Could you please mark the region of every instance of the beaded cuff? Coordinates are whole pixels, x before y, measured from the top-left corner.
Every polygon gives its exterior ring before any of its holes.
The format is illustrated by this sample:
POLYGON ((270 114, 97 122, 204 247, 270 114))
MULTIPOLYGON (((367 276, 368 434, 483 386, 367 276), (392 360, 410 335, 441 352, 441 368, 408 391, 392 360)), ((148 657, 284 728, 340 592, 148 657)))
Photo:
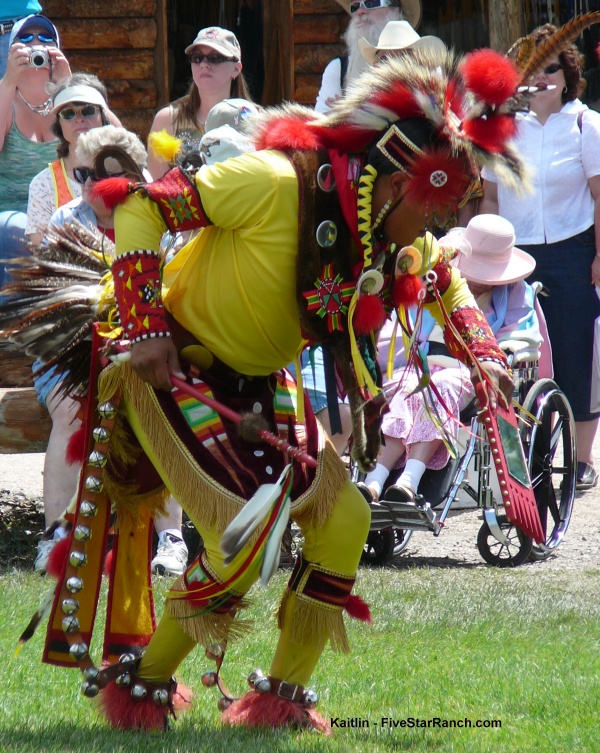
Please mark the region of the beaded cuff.
POLYGON ((133 343, 150 338, 171 336, 166 320, 165 312, 162 302, 160 266, 162 261, 156 252, 137 250, 128 252, 118 257, 112 265, 116 301, 125 337, 133 343))
POLYGON ((171 170, 158 180, 145 186, 145 191, 150 199, 156 203, 163 217, 170 232, 181 232, 200 228, 213 224, 205 213, 199 193, 194 182, 185 171, 178 167, 171 170))
MULTIPOLYGON (((506 356, 498 345, 486 319, 484 315, 477 307, 469 306, 463 306, 454 310, 450 315, 451 322, 458 331, 472 354, 480 361, 490 361, 497 362, 505 368, 508 367, 506 356)), ((446 327, 446 344, 452 355, 465 363, 465 356, 463 346, 455 339, 451 332, 446 327)))

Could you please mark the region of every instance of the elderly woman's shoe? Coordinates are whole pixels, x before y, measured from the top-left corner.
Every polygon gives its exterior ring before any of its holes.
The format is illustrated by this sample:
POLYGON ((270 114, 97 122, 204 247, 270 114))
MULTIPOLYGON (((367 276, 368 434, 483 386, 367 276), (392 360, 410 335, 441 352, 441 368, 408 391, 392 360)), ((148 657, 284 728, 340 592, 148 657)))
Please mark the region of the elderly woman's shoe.
POLYGON ((592 465, 582 462, 577 462, 577 477, 576 490, 587 490, 596 487, 598 483, 598 473, 592 465))

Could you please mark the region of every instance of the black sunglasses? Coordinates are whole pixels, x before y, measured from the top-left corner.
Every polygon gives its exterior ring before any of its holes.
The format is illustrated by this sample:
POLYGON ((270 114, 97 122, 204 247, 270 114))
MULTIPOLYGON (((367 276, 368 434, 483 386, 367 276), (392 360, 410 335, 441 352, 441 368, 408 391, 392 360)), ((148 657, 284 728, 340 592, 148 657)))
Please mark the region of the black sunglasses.
POLYGON ((562 66, 558 63, 553 63, 544 68, 543 73, 547 75, 551 75, 557 72, 562 69, 562 66))
MULTIPOLYGON (((77 167, 73 169, 74 178, 79 184, 83 185, 87 182, 88 178, 94 182, 104 179, 99 177, 93 168, 83 167, 77 167)), ((107 174, 107 178, 116 177, 120 177, 124 175, 124 172, 113 173, 107 174)))
POLYGON ((238 62, 237 58, 229 58, 217 53, 206 54, 206 55, 199 53, 194 53, 187 56, 190 63, 200 65, 205 59, 209 65, 218 65, 227 62, 238 62))

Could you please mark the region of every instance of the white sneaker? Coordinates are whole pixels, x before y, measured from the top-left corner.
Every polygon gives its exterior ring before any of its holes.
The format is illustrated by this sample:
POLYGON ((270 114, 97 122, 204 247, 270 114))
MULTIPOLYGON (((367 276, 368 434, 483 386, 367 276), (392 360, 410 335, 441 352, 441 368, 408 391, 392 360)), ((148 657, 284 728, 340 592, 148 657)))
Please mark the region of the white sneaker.
POLYGON ((188 556, 188 550, 184 541, 169 534, 159 538, 159 541, 156 554, 152 561, 151 566, 152 572, 159 575, 163 575, 178 576, 183 574, 187 566, 188 556))
POLYGON ((34 564, 34 571, 43 574, 45 573, 50 553, 57 542, 57 539, 53 539, 39 540, 37 547, 37 555, 34 564))

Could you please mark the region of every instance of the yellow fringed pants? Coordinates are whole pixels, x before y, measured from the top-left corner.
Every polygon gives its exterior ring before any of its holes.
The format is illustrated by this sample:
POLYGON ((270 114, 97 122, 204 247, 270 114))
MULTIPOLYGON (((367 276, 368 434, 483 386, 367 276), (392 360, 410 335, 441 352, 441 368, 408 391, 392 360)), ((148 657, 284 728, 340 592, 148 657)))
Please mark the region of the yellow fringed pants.
MULTIPOLYGON (((303 556, 306 561, 344 576, 355 577, 370 521, 370 511, 364 498, 349 480, 343 485, 325 524, 315 526, 301 520, 300 525, 304 537, 303 556)), ((307 685, 329 636, 327 628, 323 625, 314 632, 310 641, 298 642, 292 638, 292 629, 297 608, 297 594, 293 591, 288 594, 281 618, 281 633, 270 670, 272 676, 294 684, 307 685)), ((166 609, 144 655, 138 671, 142 678, 151 682, 165 682, 174 674, 178 666, 197 644, 181 627, 179 622, 166 609)), ((180 499, 183 509, 187 512, 203 539, 210 568, 220 580, 227 580, 228 571, 223 564, 223 555, 219 547, 220 535, 214 528, 208 529, 195 520, 186 509, 186 499, 180 499)), ((169 489, 169 474, 160 464, 132 411, 125 406, 127 417, 146 453, 169 489)), ((249 570, 235 586, 237 592, 246 592, 257 578, 256 573, 249 570)), ((248 545, 235 559, 244 560, 252 547, 248 545)))

